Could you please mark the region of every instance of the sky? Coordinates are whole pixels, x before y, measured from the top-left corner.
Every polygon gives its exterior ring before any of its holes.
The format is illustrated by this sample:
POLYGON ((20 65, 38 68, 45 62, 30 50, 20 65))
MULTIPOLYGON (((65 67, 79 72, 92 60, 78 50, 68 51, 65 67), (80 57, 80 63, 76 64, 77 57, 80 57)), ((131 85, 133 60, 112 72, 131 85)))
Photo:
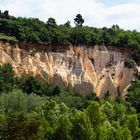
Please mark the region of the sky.
POLYGON ((80 13, 83 17, 85 21, 84 25, 87 25, 95 27, 110 27, 114 24, 118 25, 126 30, 131 30, 135 29, 139 31, 140 31, 140 0, 0 0, 0 11, 9 10, 10 15, 25 17, 34 17, 44 21, 45 23, 49 17, 51 17, 55 18, 58 24, 62 24, 69 20, 73 26, 73 19, 74 19, 76 15, 80 13))

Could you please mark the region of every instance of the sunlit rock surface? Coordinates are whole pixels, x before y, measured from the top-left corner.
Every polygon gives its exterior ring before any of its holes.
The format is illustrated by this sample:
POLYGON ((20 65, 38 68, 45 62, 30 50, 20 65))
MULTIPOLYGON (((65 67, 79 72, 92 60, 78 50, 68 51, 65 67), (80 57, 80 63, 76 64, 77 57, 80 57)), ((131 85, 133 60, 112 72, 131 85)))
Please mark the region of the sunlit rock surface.
POLYGON ((40 44, 34 44, 20 43, 12 45, 6 43, 0 42, 0 64, 11 63, 15 71, 16 75, 20 76, 25 75, 32 75, 40 79, 42 79, 51 84, 60 86, 63 89, 68 89, 73 93, 77 93, 85 96, 94 92, 95 92, 97 96, 101 97, 105 97, 108 92, 114 97, 124 95, 124 92, 127 87, 134 78, 134 71, 124 66, 123 57, 125 56, 125 52, 120 51, 112 47, 100 46, 93 46, 89 47, 83 46, 51 46, 40 44))

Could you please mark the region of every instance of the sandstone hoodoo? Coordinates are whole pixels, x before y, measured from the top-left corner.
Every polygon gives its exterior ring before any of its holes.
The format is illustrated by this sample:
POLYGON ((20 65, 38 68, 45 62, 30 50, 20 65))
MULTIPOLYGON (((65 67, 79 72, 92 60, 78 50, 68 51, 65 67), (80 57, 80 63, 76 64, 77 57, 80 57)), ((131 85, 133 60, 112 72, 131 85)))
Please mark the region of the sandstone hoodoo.
POLYGON ((97 45, 89 47, 85 46, 74 46, 70 45, 64 46, 57 46, 57 49, 55 49, 55 46, 51 46, 43 44, 19 43, 13 45, 9 43, 0 42, 0 64, 11 63, 17 76, 28 75, 32 75, 40 79, 42 79, 51 84, 57 85, 63 89, 68 89, 73 93, 79 93, 84 96, 91 93, 95 92, 97 96, 101 97, 105 97, 107 93, 111 94, 114 97, 120 96, 124 97, 126 93, 126 89, 129 85, 132 80, 135 79, 135 69, 129 67, 124 64, 124 58, 128 56, 130 52, 120 50, 114 47, 110 47, 102 46, 97 45))

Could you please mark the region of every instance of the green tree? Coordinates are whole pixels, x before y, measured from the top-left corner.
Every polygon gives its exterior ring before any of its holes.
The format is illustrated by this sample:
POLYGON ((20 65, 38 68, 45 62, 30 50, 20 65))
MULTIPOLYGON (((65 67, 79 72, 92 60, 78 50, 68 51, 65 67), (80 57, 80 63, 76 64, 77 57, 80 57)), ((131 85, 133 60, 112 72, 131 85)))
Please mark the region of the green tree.
POLYGON ((127 128, 123 128, 122 133, 122 139, 125 140, 132 140, 132 136, 130 130, 126 127, 127 128))
POLYGON ((92 128, 92 126, 88 117, 84 112, 80 112, 80 110, 74 117, 74 119, 72 123, 72 127, 71 132, 72 138, 75 140, 94 140, 95 138, 95 134, 92 128))
POLYGON ((7 19, 11 16, 9 16, 9 11, 5 10, 2 14, 1 12, 1 18, 3 18, 7 19))
POLYGON ((47 94, 48 89, 48 85, 47 84, 40 81, 32 76, 28 76, 20 78, 18 84, 20 89, 21 89, 28 94, 34 93, 38 95, 42 95, 47 94))
POLYGON ((68 116, 61 116, 56 126, 56 128, 53 139, 56 140, 72 140, 70 133, 72 125, 68 116))
POLYGON ((35 117, 29 118, 24 114, 22 113, 12 113, 7 116, 5 122, 4 120, 3 126, 0 126, 0 138, 6 140, 20 140, 18 139, 23 140, 37 140, 39 139, 37 135, 37 133, 39 126, 39 119, 35 117))
POLYGON ((0 92, 8 92, 12 90, 14 85, 14 79, 15 81, 14 76, 14 72, 11 64, 7 63, 9 64, 5 64, 1 66, 0 67, 0 86, 1 84, 0 88, 0 92))
POLYGON ((61 91, 59 87, 57 86, 55 86, 53 90, 52 96, 53 95, 59 95, 61 91))
POLYGON ((45 102, 43 98, 44 97, 37 96, 39 95, 32 94, 28 95, 24 93, 20 90, 16 90, 16 89, 10 92, 8 93, 10 94, 1 94, 0 99, 0 112, 4 113, 2 114, 8 113, 8 114, 12 112, 30 112, 34 111, 36 107, 44 103, 45 102))
POLYGON ((48 122, 51 126, 53 126, 58 122, 60 117, 62 116, 60 115, 66 115, 68 113, 68 109, 66 105, 63 103, 59 103, 59 105, 56 101, 49 99, 51 100, 46 101, 46 103, 39 107, 37 110, 38 113, 42 114, 42 115, 48 122))
POLYGON ((137 115, 129 115, 127 120, 126 124, 128 128, 131 132, 133 137, 135 138, 136 134, 138 130, 139 123, 137 117, 137 115))
POLYGON ((137 81, 133 81, 131 84, 131 85, 128 89, 127 101, 131 103, 133 107, 135 107, 136 108, 137 112, 140 112, 140 97, 139 99, 140 95, 140 87, 139 89, 140 85, 140 81, 139 80, 137 81))
POLYGON ((54 18, 50 17, 50 19, 49 17, 46 23, 46 27, 49 28, 53 28, 57 26, 56 22, 54 18))
POLYGON ((104 115, 101 111, 101 109, 99 103, 95 101, 94 101, 87 107, 86 112, 90 119, 91 123, 93 127, 97 127, 99 124, 103 122, 104 116, 104 115))
POLYGON ((111 103, 107 101, 106 102, 102 104, 101 108, 103 112, 107 115, 107 117, 109 120, 113 120, 115 116, 114 104, 111 103))
POLYGON ((75 19, 74 20, 75 25, 78 26, 82 26, 84 22, 84 20, 81 14, 77 14, 75 19))
POLYGON ((71 27, 71 22, 69 20, 63 25, 69 28, 71 27))
POLYGON ((114 139, 113 134, 112 128, 111 124, 107 121, 106 122, 102 123, 104 124, 98 125, 98 127, 96 131, 96 139, 101 140, 106 140, 110 139, 113 140, 114 139))
POLYGON ((36 111, 39 115, 41 119, 41 124, 39 128, 38 135, 44 139, 52 140, 62 138, 62 139, 65 138, 69 139, 70 137, 69 133, 71 125, 68 117, 69 115, 69 111, 67 107, 64 103, 58 103, 55 101, 50 99, 44 104, 42 106, 38 107, 36 111))

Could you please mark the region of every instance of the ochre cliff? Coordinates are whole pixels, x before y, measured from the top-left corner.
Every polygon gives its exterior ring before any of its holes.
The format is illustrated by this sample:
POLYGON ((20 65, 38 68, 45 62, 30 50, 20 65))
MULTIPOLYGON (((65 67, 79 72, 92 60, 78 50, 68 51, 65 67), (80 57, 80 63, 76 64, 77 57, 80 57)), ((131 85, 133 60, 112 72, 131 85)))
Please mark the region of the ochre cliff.
POLYGON ((110 93, 114 97, 119 95, 124 96, 125 94, 125 90, 134 78, 134 71, 124 66, 123 58, 127 53, 127 52, 116 49, 112 47, 98 46, 91 47, 79 46, 57 46, 53 47, 46 45, 38 45, 38 46, 34 44, 20 43, 12 45, 7 43, 0 42, 0 65, 8 62, 11 63, 15 71, 16 75, 20 76, 23 75, 32 75, 36 77, 44 80, 51 84, 60 86, 61 88, 68 89, 73 93, 79 93, 84 96, 93 92, 95 92, 98 96, 102 97, 106 96, 106 93, 110 93))

